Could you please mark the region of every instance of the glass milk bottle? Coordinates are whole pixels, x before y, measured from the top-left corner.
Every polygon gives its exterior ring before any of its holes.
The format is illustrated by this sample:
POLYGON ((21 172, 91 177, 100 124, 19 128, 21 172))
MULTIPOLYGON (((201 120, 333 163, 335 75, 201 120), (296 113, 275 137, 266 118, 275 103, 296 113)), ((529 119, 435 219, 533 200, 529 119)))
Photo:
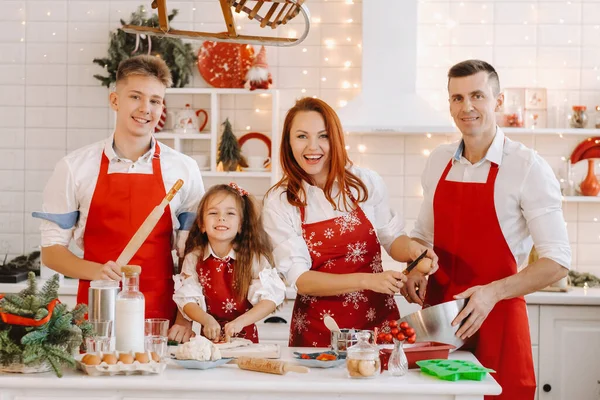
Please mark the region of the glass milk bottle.
POLYGON ((125 266, 121 268, 122 276, 122 289, 117 296, 116 305, 115 327, 116 335, 116 350, 124 352, 144 352, 145 299, 144 296, 139 290, 139 277, 141 270, 141 266, 125 266))

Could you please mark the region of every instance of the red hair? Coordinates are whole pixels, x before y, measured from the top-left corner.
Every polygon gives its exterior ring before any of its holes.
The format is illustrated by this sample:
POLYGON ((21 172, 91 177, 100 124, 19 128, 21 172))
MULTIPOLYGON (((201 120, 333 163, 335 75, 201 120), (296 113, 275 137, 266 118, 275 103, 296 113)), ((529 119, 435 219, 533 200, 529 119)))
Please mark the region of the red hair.
MULTIPOLYGON (((285 188, 288 202, 297 207, 306 206, 306 194, 302 186, 302 180, 315 185, 313 178, 303 170, 294 157, 290 143, 291 127, 294 119, 299 112, 316 111, 322 116, 329 139, 330 151, 329 169, 324 189, 325 197, 336 210, 339 206, 333 199, 331 194, 333 185, 336 180, 340 186, 340 193, 349 193, 352 188, 358 193, 357 202, 365 202, 368 197, 367 189, 362 180, 347 169, 352 163, 347 154, 341 123, 335 111, 326 103, 322 100, 310 97, 306 97, 298 100, 294 106, 288 111, 284 122, 280 152, 280 161, 283 173, 282 179, 273 186, 270 190, 281 187, 285 188)), ((348 196, 342 196, 344 209, 348 211, 352 209, 351 204, 348 204, 348 196)))

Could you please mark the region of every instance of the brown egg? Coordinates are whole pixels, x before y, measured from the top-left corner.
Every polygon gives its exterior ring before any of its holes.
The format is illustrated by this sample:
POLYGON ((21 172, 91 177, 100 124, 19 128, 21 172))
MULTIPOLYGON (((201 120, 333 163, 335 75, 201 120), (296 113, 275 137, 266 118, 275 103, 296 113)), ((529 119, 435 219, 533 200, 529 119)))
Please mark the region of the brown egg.
POLYGON ((428 258, 422 258, 424 259, 420 260, 416 267, 416 269, 420 272, 424 274, 428 274, 431 271, 432 267, 432 260, 428 258))
POLYGON ((118 361, 123 363, 124 364, 132 364, 134 360, 133 356, 131 354, 127 353, 120 353, 119 356, 118 361))
POLYGON ((117 358, 114 354, 110 353, 106 354, 105 353, 102 359, 102 362, 105 362, 106 364, 113 365, 117 363, 117 358))
POLYGON ((100 357, 94 354, 87 354, 82 358, 82 362, 87 365, 98 365, 102 362, 101 361, 100 357))
POLYGON ((151 356, 152 360, 156 362, 160 362, 160 356, 155 352, 151 352, 151 356))
POLYGON ((148 354, 144 352, 145 353, 136 352, 135 355, 135 360, 142 364, 147 363, 149 362, 149 358, 148 354))

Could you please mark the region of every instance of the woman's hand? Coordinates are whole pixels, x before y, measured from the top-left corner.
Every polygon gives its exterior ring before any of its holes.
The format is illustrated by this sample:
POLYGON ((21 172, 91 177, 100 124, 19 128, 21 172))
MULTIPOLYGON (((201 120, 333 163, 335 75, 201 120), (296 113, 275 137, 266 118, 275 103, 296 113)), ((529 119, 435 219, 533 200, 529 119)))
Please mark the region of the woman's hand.
POLYGON ((226 342, 229 342, 231 338, 232 337, 241 332, 244 327, 242 323, 240 323, 238 319, 229 322, 224 325, 223 329, 225 337, 226 342))
POLYGON ((375 292, 392 295, 399 292, 406 280, 406 276, 401 272, 392 270, 388 270, 380 273, 368 274, 366 288, 375 292))
POLYGON ((219 324, 213 316, 209 315, 208 316, 207 320, 203 327, 203 332, 204 336, 210 340, 214 341, 219 339, 221 332, 221 328, 219 324))

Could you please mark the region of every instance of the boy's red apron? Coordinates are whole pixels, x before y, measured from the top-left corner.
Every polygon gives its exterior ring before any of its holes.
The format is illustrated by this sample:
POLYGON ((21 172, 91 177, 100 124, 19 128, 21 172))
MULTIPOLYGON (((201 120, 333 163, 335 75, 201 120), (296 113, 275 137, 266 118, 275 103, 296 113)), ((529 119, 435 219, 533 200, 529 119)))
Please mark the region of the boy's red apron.
MULTIPOLYGON (((103 264, 109 261, 116 260, 131 238, 156 205, 160 203, 166 194, 160 163, 160 145, 156 142, 154 155, 152 160, 153 174, 108 173, 109 161, 103 151, 98 179, 92 199, 84 233, 84 259, 103 264)), ((172 299, 175 284, 172 279, 173 263, 171 252, 172 246, 172 225, 170 209, 167 205, 161 218, 141 247, 128 264, 141 266, 140 289, 145 297, 145 318, 167 318, 173 322, 176 315, 176 306, 172 299)), ((89 281, 80 280, 77 296, 77 303, 88 303, 88 295, 89 281)))
MULTIPOLYGON (((448 164, 438 183, 434 198, 434 249, 439 258, 439 270, 429 278, 425 303, 433 305, 453 300, 453 296, 473 286, 482 285, 517 274, 516 261, 503 235, 496 213, 494 198, 495 181, 500 167, 492 162, 486 183, 471 183, 447 181, 446 177, 452 166, 452 159, 448 164)), ((497 373, 493 375, 502 387, 502 394, 498 398, 509 400, 533 400, 536 386, 526 305, 523 296, 498 302, 489 314, 479 330, 474 353, 483 366, 494 369, 497 373)))
MULTIPOLYGON (((399 319, 399 312, 393 296, 366 290, 334 296, 316 296, 298 295, 295 302, 291 324, 289 345, 299 347, 327 347, 331 344, 330 332, 325 326, 323 320, 324 315, 328 314, 336 320, 340 328, 371 329, 377 327, 387 333, 390 329, 388 322, 399 319)), ((303 236, 309 250, 312 262, 311 270, 334 274, 365 273, 382 273, 380 245, 374 228, 353 197, 355 209, 343 216, 309 224, 305 223, 305 207, 300 208, 303 236)))
MULTIPOLYGON (((218 321, 222 329, 226 323, 230 322, 251 309, 253 305, 246 299, 238 300, 233 289, 234 285, 234 276, 235 260, 228 257, 224 259, 220 259, 210 255, 205 261, 199 260, 196 267, 199 282, 202 286, 207 308, 207 312, 218 321)), ((250 340, 255 343, 258 343, 258 338, 257 329, 255 323, 245 327, 235 336, 250 340)))

